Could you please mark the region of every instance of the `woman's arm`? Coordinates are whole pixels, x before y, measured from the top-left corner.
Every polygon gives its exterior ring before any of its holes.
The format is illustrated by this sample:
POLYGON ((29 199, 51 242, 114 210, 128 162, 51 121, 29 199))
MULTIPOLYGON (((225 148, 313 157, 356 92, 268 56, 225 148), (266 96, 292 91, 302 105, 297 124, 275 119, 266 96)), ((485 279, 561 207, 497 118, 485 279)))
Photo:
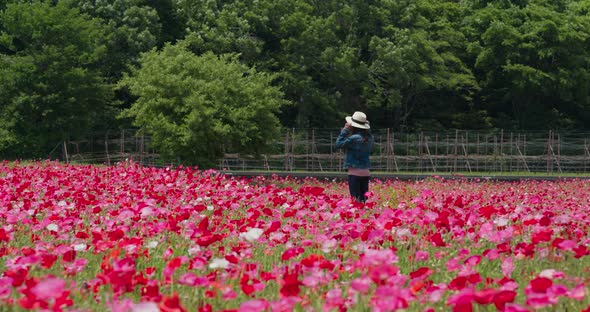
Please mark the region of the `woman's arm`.
POLYGON ((346 146, 346 145, 350 143, 350 141, 349 136, 350 132, 346 127, 342 129, 339 135, 336 140, 336 145, 335 143, 336 148, 342 148, 346 146))

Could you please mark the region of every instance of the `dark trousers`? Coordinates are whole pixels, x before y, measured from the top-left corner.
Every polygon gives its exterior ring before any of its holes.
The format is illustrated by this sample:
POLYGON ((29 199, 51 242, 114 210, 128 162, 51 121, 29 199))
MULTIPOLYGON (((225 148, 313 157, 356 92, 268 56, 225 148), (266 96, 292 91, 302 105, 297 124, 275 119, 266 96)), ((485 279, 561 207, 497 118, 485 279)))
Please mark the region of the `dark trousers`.
POLYGON ((357 176, 352 175, 348 175, 348 180, 349 190, 352 197, 354 197, 357 201, 365 203, 366 199, 365 194, 369 189, 369 177, 357 176))

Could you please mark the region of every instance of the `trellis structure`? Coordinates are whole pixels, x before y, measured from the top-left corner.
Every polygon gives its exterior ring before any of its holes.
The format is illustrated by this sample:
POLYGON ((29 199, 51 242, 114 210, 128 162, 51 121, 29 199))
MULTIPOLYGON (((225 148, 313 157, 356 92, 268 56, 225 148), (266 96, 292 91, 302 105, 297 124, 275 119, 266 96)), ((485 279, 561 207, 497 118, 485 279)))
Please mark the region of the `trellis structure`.
MULTIPOLYGON (((548 172, 556 173, 573 172, 590 172, 590 133, 546 131, 542 132, 512 132, 500 130, 492 132, 457 130, 445 132, 419 132, 413 133, 397 132, 390 129, 379 129, 373 133, 375 137, 375 145, 371 157, 372 169, 376 171, 389 172, 548 172)), ((340 129, 284 129, 280 140, 272 145, 271 152, 257 156, 240 154, 228 148, 224 158, 220 160, 217 169, 260 171, 320 171, 325 172, 342 171, 344 155, 342 151, 335 148, 334 144, 340 129)), ((112 164, 118 161, 129 159, 148 165, 166 166, 171 164, 162 161, 156 152, 150 146, 150 137, 135 130, 118 130, 92 136, 85 140, 61 142, 51 154, 49 158, 58 158, 67 162, 112 164)))
MULTIPOLYGON (((449 132, 424 132, 412 133, 396 132, 391 129, 383 129, 374 132, 376 145, 371 156, 372 170, 387 172, 590 172, 590 133, 561 133, 553 131, 541 132, 506 132, 502 130, 495 132, 456 130, 449 132)), ((344 157, 343 151, 334 149, 334 143, 340 129, 290 129, 283 132, 283 140, 275 143, 277 152, 257 157, 249 155, 229 154, 220 161, 219 168, 233 170, 309 171, 341 171, 344 157)))

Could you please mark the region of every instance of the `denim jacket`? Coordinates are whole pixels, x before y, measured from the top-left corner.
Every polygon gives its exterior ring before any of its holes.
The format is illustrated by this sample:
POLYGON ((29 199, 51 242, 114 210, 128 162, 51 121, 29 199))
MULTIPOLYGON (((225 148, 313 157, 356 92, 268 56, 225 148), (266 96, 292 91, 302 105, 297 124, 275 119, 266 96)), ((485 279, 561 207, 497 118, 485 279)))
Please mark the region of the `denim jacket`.
POLYGON ((344 128, 343 127, 336 141, 336 148, 344 148, 346 152, 344 167, 346 169, 351 168, 366 169, 370 169, 370 161, 369 157, 374 141, 374 137, 370 133, 367 142, 364 142, 364 138, 359 134, 354 134, 349 136, 350 131, 344 128))

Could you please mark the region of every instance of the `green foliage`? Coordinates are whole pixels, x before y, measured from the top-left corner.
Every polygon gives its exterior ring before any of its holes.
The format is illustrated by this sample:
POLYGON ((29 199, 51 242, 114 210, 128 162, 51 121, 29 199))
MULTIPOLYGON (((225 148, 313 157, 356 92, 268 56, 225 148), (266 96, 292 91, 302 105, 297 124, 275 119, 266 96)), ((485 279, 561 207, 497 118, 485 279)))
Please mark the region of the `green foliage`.
POLYGON ((105 1, 83 0, 65 0, 71 7, 78 8, 84 13, 101 20, 105 25, 109 39, 107 63, 103 64, 109 76, 116 82, 127 68, 131 64, 135 65, 140 53, 148 51, 157 45, 161 31, 161 25, 157 11, 143 0, 115 0, 105 1))
POLYGON ((61 3, 54 6, 49 1, 11 2, 0 15, 1 27, 0 40, 0 154, 4 157, 45 157, 56 144, 72 135, 81 134, 95 126, 104 127, 104 123, 113 112, 106 104, 112 96, 111 87, 103 80, 100 65, 106 54, 106 37, 101 23, 61 3))
POLYGON ((491 5, 479 10, 467 20, 468 31, 472 36, 473 43, 471 49, 475 57, 475 68, 479 73, 483 89, 481 94, 485 108, 498 117, 511 116, 517 128, 526 129, 553 128, 580 128, 588 121, 586 112, 589 104, 588 92, 590 61, 588 50, 590 24, 583 8, 583 1, 573 1, 569 7, 553 1, 532 1, 525 5, 506 8, 491 5), (474 38, 481 34, 481 39, 474 38))
POLYGON ((242 60, 253 60, 258 58, 264 43, 257 35, 256 25, 265 24, 268 18, 260 15, 255 11, 256 1, 188 0, 175 0, 178 16, 185 21, 189 33, 186 39, 195 53, 201 53, 211 51, 217 54, 228 53, 239 53, 242 60))
POLYGON ((467 43, 466 38, 458 29, 459 21, 462 17, 462 10, 458 4, 453 2, 411 1, 400 1, 375 8, 384 26, 379 35, 373 36, 369 44, 369 50, 372 56, 369 76, 371 84, 365 91, 367 100, 375 110, 390 112, 384 123, 398 125, 402 128, 409 128, 432 129, 438 126, 429 127, 427 123, 420 123, 420 117, 430 121, 433 117, 446 124, 442 127, 450 127, 455 120, 449 118, 467 109, 474 94, 480 87, 470 69, 462 59, 467 43))
MULTIPOLYGON (((132 67, 138 66, 141 53, 178 43, 196 55, 233 55, 231 61, 267 74, 281 91, 283 102, 278 113, 280 124, 285 127, 325 128, 341 126, 342 118, 356 110, 366 111, 374 127, 408 131, 462 129, 590 129, 590 0, 322 0, 54 0, 40 1, 0 0, 0 150, 14 150, 13 155, 45 155, 48 147, 65 138, 92 128, 126 127, 127 118, 114 123, 115 107, 128 108, 137 100, 126 88, 112 89, 132 67)), ((235 141, 227 141, 227 146, 240 146, 235 141)))
POLYGON ((141 67, 133 71, 132 75, 124 78, 120 85, 129 88, 132 94, 138 97, 136 103, 123 114, 134 119, 134 124, 144 129, 153 135, 153 143, 158 150, 171 159, 178 158, 184 163, 195 164, 205 167, 213 166, 226 148, 249 153, 263 152, 267 144, 278 136, 279 124, 275 114, 284 103, 281 91, 272 85, 273 75, 258 72, 238 62, 236 55, 215 56, 211 51, 199 56, 189 51, 184 44, 166 46, 160 51, 152 51, 144 54, 141 58, 141 67))

